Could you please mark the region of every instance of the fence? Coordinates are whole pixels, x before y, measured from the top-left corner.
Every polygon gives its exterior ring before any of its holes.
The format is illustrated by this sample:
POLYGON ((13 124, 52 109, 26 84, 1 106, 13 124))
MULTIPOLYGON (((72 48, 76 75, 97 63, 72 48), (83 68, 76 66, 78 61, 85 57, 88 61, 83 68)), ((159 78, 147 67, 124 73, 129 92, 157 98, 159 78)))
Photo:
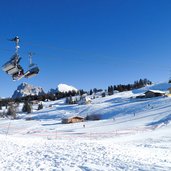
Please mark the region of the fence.
POLYGON ((27 124, 21 125, 14 125, 10 122, 8 123, 0 124, 0 133, 1 135, 10 136, 29 137, 40 137, 46 139, 55 139, 59 140, 82 139, 86 139, 91 140, 96 139, 111 138, 121 136, 129 135, 133 135, 144 132, 148 131, 152 131, 154 128, 149 127, 145 127, 129 129, 125 129, 115 130, 108 132, 90 132, 85 129, 87 128, 84 128, 82 132, 64 131, 59 131, 56 129, 44 129, 40 127, 41 128, 31 128, 31 125, 25 125, 27 124))

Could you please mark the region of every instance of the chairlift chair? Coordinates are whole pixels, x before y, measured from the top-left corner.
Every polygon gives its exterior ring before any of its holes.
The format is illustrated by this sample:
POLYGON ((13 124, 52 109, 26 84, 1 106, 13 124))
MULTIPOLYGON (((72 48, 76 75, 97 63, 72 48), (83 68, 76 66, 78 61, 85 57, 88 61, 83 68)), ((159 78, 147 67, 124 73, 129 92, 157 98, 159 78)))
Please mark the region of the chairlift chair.
POLYGON ((30 52, 29 55, 29 61, 30 63, 28 71, 25 73, 25 78, 30 78, 37 75, 39 72, 40 71, 38 66, 36 64, 32 63, 32 57, 33 53, 30 52))
POLYGON ((7 62, 2 66, 2 70, 7 73, 7 74, 12 75, 18 72, 20 72, 19 62, 21 59, 18 54, 19 44, 18 46, 19 42, 19 38, 18 36, 14 37, 16 38, 10 39, 10 41, 14 41, 16 45, 15 47, 16 49, 15 53, 8 62, 7 62))
POLYGON ((38 66, 35 66, 31 68, 26 72, 25 77, 26 78, 30 78, 37 75, 38 74, 40 70, 39 70, 38 66))
POLYGON ((6 62, 2 67, 2 70, 8 74, 10 75, 14 74, 20 70, 20 68, 18 64, 21 59, 17 54, 14 54, 10 60, 11 61, 6 62))

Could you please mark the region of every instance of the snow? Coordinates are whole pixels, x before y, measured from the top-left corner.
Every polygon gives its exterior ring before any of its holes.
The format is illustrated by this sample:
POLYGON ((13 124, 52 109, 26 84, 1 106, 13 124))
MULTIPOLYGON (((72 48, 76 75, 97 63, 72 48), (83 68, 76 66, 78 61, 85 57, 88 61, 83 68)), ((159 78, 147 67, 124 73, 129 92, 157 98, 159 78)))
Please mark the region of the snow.
POLYGON ((78 91, 75 87, 68 85, 64 84, 60 84, 57 86, 57 90, 60 92, 65 92, 74 91, 78 91))
POLYGON ((156 90, 148 90, 151 92, 164 94, 166 93, 164 91, 156 90))
POLYGON ((128 134, 120 135, 110 135, 110 138, 104 138, 100 140, 96 140, 92 135, 86 139, 77 137, 71 140, 69 136, 66 140, 60 140, 57 138, 53 140, 34 138, 35 139, 27 137, 28 138, 19 137, 21 138, 10 136, 0 136, 1 149, 0 158, 1 158, 0 167, 1 170, 93 170, 148 170, 171 170, 171 144, 170 146, 171 138, 169 135, 170 127, 167 129, 162 129, 161 131, 141 132, 134 134, 126 135, 128 134), (161 135, 163 134, 163 136, 158 136, 158 134, 161 135))
POLYGON ((143 93, 149 90, 154 90, 167 91, 170 87, 171 89, 171 84, 169 83, 157 83, 159 84, 155 84, 149 85, 140 89, 137 89, 133 90, 133 93, 143 93))
MULTIPOLYGON (((64 103, 65 99, 51 102, 43 102, 44 108, 38 111, 34 110, 32 113, 27 115, 22 113, 18 114, 20 119, 15 120, 11 120, 3 118, 0 119, 0 170, 4 171, 9 170, 19 171, 36 170, 72 171, 104 171, 109 170, 113 171, 132 170, 143 170, 150 171, 157 170, 162 171, 171 170, 171 112, 171 97, 162 97, 138 99, 132 98, 143 91, 142 90, 123 92, 101 98, 92 99, 92 103, 87 105, 67 105, 64 103), (78 116, 86 116, 96 114, 100 115, 102 119, 98 121, 90 121, 72 124, 61 124, 61 119, 65 117, 78 116), (25 120, 29 118, 32 120, 25 120)), ((155 85, 161 92, 168 89, 161 85, 155 85)))

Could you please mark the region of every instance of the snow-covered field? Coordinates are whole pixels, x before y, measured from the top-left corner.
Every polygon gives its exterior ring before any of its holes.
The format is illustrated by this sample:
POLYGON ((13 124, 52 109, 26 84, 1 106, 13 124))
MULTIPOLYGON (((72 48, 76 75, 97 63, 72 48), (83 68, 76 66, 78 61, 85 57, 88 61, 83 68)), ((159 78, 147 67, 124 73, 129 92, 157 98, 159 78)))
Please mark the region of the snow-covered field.
MULTIPOLYGON (((65 105, 62 100, 44 103, 44 109, 37 111, 36 110, 30 115, 22 114, 19 115, 20 119, 16 120, 0 119, 0 170, 4 171, 15 170, 35 170, 56 171, 60 170, 77 171, 84 170, 82 171, 131 170, 142 170, 146 171, 157 170, 171 170, 171 97, 161 97, 146 99, 139 99, 131 98, 140 93, 146 88, 132 92, 128 92, 118 93, 112 96, 94 99, 91 104, 85 105, 65 105), (97 114, 101 116, 103 120, 77 123, 73 124, 61 124, 61 118, 73 116, 86 116, 92 114, 97 114)), ((167 90, 169 85, 164 84, 156 86, 158 90, 167 90)), ((150 87, 146 87, 148 90, 150 87)))

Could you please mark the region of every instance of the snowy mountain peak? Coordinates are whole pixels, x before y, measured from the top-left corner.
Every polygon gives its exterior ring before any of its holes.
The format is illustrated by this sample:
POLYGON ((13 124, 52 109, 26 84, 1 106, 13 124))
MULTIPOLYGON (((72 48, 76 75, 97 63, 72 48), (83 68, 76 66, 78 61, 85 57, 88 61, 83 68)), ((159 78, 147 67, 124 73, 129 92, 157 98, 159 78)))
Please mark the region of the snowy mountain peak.
POLYGON ((18 86, 17 90, 18 88, 21 89, 25 87, 30 85, 24 82, 22 83, 18 86))
POLYGON ((78 91, 75 87, 68 85, 64 84, 60 84, 57 86, 57 90, 60 92, 65 92, 74 91, 78 91))
POLYGON ((23 83, 19 85, 12 96, 12 98, 18 98, 30 95, 40 95, 44 94, 44 92, 42 88, 40 87, 35 86, 25 83, 23 83))

